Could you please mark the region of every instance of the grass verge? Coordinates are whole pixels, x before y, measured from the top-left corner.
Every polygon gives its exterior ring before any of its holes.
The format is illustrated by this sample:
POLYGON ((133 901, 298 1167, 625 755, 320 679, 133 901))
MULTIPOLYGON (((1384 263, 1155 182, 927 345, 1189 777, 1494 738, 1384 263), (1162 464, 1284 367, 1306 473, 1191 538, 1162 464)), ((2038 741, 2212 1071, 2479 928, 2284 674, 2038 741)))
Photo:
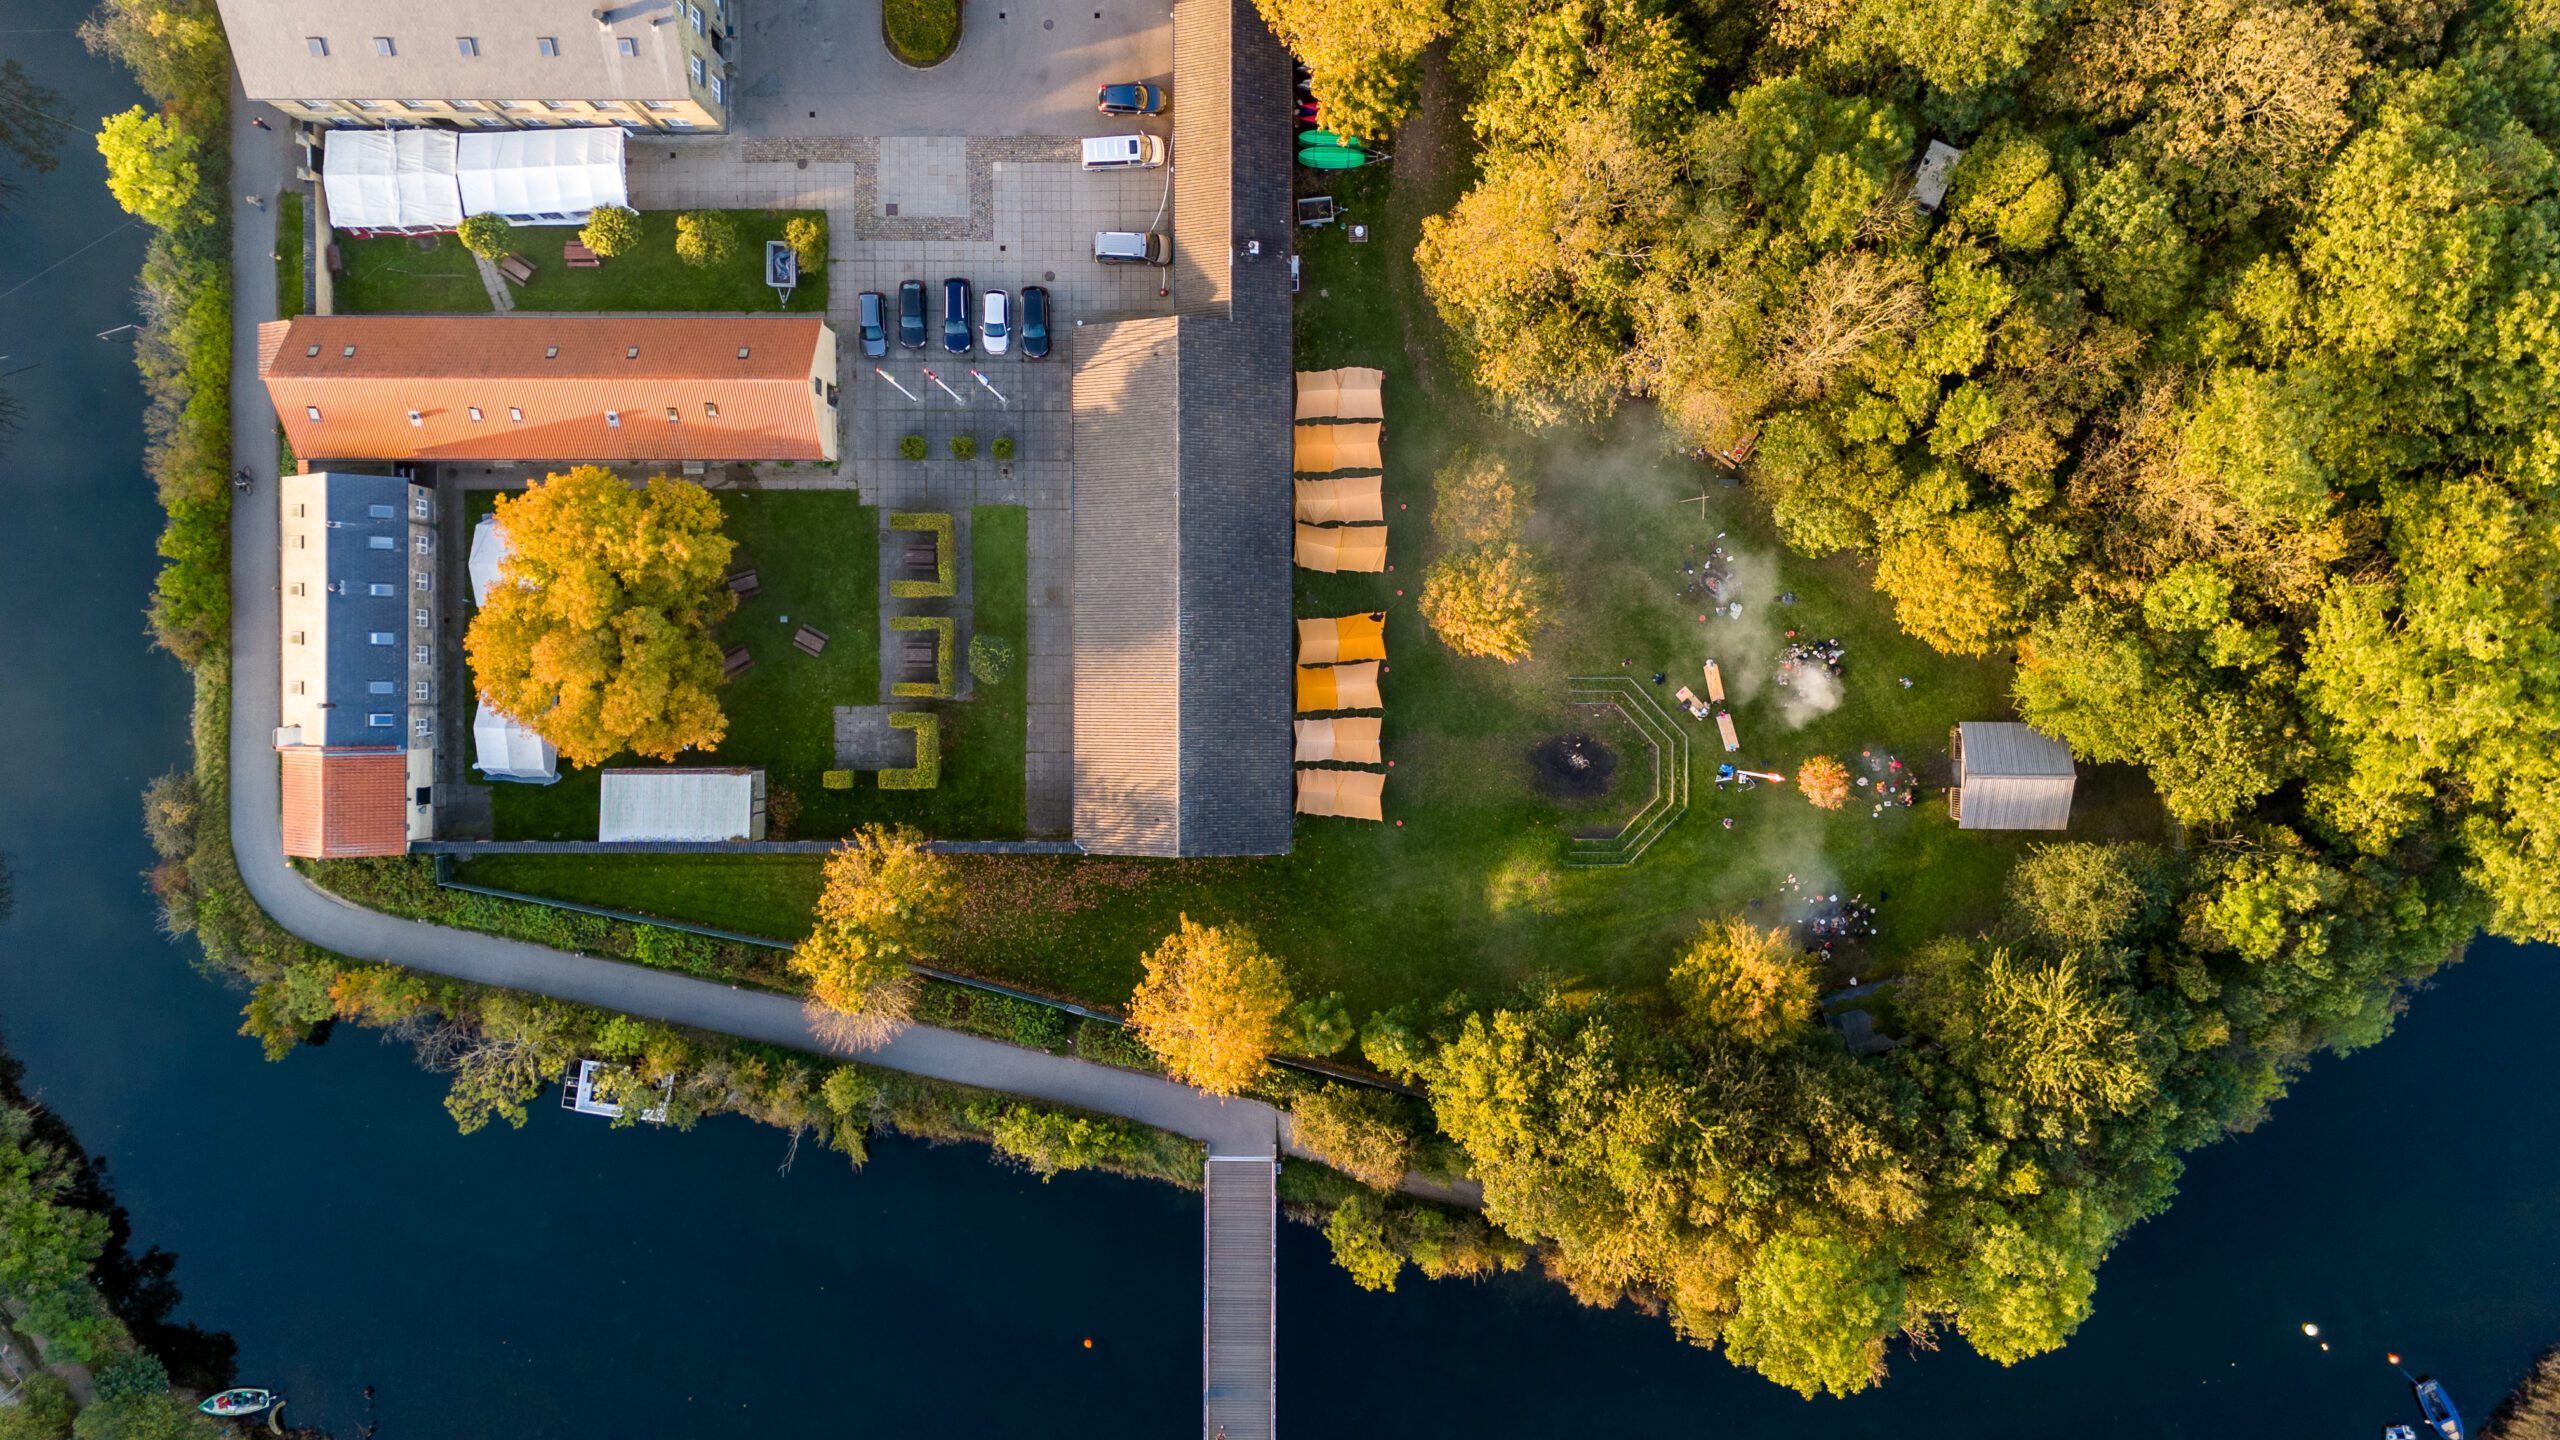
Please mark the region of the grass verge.
POLYGON ((305 196, 297 191, 286 190, 276 198, 277 244, 274 254, 278 318, 289 318, 302 314, 308 302, 304 292, 305 196))

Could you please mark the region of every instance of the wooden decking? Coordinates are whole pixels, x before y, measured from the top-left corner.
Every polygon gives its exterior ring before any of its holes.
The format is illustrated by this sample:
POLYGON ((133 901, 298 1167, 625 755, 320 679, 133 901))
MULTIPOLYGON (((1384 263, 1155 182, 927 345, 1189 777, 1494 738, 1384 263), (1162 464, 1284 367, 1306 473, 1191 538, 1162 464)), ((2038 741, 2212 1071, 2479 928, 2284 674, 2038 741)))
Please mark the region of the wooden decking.
POLYGON ((1274 1434, 1276 1181, 1273 1156, 1211 1156, 1205 1169, 1204 1440, 1270 1440, 1274 1434))

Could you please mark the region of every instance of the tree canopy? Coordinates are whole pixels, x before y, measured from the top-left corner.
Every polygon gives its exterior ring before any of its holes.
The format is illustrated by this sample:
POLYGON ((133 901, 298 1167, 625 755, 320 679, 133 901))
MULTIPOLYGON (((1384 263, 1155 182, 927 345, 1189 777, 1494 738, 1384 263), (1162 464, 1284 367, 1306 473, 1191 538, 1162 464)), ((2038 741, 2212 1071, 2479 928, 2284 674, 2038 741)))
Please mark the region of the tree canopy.
POLYGON ((1287 1033, 1286 1020, 1293 999, 1280 964, 1245 927, 1202 925, 1183 915, 1178 929, 1144 958, 1144 975, 1129 1004, 1129 1024, 1176 1078, 1221 1096, 1239 1093, 1258 1076, 1287 1033))
POLYGON ((812 931, 793 951, 787 967, 808 984, 814 1002, 843 1016, 865 1020, 875 1032, 893 1029, 906 1019, 914 987, 910 965, 935 953, 947 940, 963 894, 951 861, 927 848, 924 835, 905 825, 867 825, 848 837, 828 858, 812 931))
POLYGON ((498 497, 495 516, 511 547, 497 584, 472 620, 464 640, 476 685, 493 706, 548 739, 574 764, 595 765, 626 751, 662 760, 718 744, 727 728, 715 691, 722 680, 721 654, 710 628, 736 605, 723 581, 732 551, 717 500, 694 482, 659 476, 637 490, 602 466, 581 466, 538 482, 519 495, 498 497))

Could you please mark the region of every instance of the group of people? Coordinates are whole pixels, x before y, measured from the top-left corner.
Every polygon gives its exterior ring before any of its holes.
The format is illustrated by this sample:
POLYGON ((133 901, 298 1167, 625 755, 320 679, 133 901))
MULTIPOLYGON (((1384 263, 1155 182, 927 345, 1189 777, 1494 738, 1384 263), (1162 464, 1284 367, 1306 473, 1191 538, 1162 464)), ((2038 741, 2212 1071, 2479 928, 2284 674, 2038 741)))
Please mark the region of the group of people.
POLYGON ((1870 749, 1860 751, 1861 766, 1867 773, 1854 777, 1853 785, 1872 793, 1871 818, 1880 818, 1888 807, 1911 808, 1916 802, 1916 783, 1912 772, 1896 757, 1887 752, 1870 749))
POLYGON ((1782 652, 1777 684, 1787 685, 1798 668, 1822 667, 1835 679, 1843 675, 1845 647, 1836 637, 1819 641, 1802 641, 1797 639, 1797 632, 1790 629, 1787 633, 1790 642, 1782 652))
POLYGON ((1866 942, 1877 934, 1877 906, 1864 900, 1862 891, 1843 898, 1839 893, 1807 888, 1794 873, 1787 876, 1779 891, 1782 902, 1793 906, 1800 900, 1801 914, 1791 922, 1802 947, 1829 962, 1838 950, 1866 942))

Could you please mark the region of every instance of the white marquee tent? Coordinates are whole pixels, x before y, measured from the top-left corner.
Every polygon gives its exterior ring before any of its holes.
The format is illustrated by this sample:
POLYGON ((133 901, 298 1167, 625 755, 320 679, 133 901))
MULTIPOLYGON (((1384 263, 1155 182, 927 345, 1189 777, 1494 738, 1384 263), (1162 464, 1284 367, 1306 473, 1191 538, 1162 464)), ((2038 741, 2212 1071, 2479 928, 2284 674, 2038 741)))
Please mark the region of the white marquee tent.
POLYGON ((598 840, 605 842, 695 842, 760 841, 766 837, 766 776, 760 768, 721 768, 607 769, 602 772, 598 840))
POLYGON ((330 131, 324 138, 323 187, 332 227, 359 232, 424 233, 454 229, 464 216, 457 181, 457 137, 452 132, 424 129, 330 131))
POLYGON ((548 784, 558 780, 556 748, 534 732, 494 709, 483 698, 477 705, 473 727, 476 767, 490 779, 548 784))
POLYGON ((461 135, 456 170, 462 211, 467 214, 497 213, 518 224, 583 224, 598 206, 628 206, 623 130, 607 126, 476 133, 461 135))
POLYGON ((475 527, 470 545, 467 566, 475 604, 486 605, 489 593, 499 581, 501 564, 510 552, 509 544, 497 524, 495 514, 481 518, 475 527))

